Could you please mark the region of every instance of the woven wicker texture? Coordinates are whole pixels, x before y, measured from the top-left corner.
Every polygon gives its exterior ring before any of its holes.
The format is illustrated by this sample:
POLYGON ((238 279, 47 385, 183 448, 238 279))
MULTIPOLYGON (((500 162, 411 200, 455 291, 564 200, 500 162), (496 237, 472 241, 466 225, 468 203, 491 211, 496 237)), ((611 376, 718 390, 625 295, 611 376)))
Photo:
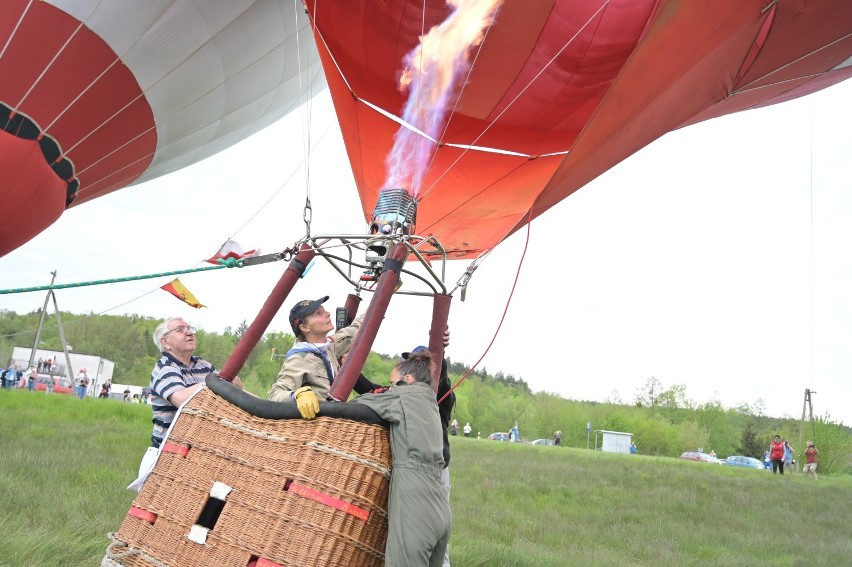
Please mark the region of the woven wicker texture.
POLYGON ((172 567, 247 566, 251 560, 260 557, 280 565, 304 567, 342 565, 383 566, 387 526, 387 502, 391 462, 388 431, 381 426, 323 416, 313 421, 285 419, 275 420, 254 417, 205 388, 184 407, 167 441, 187 453, 164 451, 132 506, 158 515, 153 524, 128 513, 115 537, 124 547, 124 558, 110 560, 129 567, 161 563, 172 567), (217 481, 232 487, 219 517, 202 545, 187 538, 208 500, 211 488, 217 481))

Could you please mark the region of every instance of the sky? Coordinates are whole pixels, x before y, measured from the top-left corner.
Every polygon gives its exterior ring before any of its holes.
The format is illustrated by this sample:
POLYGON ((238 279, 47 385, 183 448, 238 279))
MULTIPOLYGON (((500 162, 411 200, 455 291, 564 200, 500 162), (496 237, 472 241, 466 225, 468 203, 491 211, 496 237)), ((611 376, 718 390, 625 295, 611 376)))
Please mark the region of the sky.
MULTIPOLYGON (((852 80, 800 100, 721 118, 667 134, 594 180, 499 245, 473 275, 464 302, 456 293, 450 313, 451 344, 446 353, 453 360, 524 379, 535 392, 549 391, 570 399, 631 402, 651 376, 667 387, 684 385, 687 397, 697 403, 717 401, 728 407, 762 402, 765 415, 801 417, 806 387, 813 391, 813 413, 852 425, 852 253, 852 130, 852 80)), ((365 234, 366 225, 327 90, 298 110, 253 137, 198 164, 68 210, 52 227, 0 260, 0 289, 46 285, 55 269, 59 284, 156 273, 198 267, 228 238, 266 253, 284 249, 305 235, 304 204, 309 194, 312 208, 311 234, 365 234)), ((138 314, 161 318, 179 316, 204 329, 218 332, 253 320, 287 263, 281 262, 255 267, 184 275, 179 278, 207 307, 196 311, 158 288, 172 278, 57 290, 59 308, 76 313, 138 314)), ((428 341, 431 299, 396 295, 372 350, 393 355, 428 341)), ((296 300, 330 295, 329 308, 342 306, 351 287, 320 259, 289 297, 268 330, 290 332, 286 314, 296 300)), ((26 313, 41 309, 46 291, 0 296, 0 308, 26 313)), ((452 285, 469 265, 469 261, 450 261, 447 280, 452 285)), ((29 346, 32 335, 21 335, 20 346, 29 346)))

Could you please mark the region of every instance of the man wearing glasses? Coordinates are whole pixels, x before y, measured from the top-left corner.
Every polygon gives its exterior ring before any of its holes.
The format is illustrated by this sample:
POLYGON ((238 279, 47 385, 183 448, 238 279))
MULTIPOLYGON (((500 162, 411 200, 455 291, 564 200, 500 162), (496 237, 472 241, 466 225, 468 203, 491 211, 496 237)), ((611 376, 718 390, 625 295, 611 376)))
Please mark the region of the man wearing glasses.
MULTIPOLYGON (((152 447, 158 449, 176 414, 177 408, 203 386, 205 377, 216 370, 211 363, 193 354, 196 346, 195 329, 181 318, 171 318, 158 325, 153 334, 154 342, 163 354, 153 368, 150 385, 152 393, 150 402, 152 406, 153 419, 152 447)), ((238 377, 233 380, 233 385, 243 388, 238 377)))

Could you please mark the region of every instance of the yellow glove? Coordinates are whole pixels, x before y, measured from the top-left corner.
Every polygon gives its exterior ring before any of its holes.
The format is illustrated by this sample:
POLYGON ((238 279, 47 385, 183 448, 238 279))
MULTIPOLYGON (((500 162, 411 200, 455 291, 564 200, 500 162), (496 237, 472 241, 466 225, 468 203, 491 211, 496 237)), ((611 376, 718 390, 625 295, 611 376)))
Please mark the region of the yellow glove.
POLYGON ((314 419, 319 411, 319 402, 317 396, 312 390, 310 386, 305 386, 296 390, 294 394, 294 399, 297 405, 297 409, 302 417, 309 420, 314 419))

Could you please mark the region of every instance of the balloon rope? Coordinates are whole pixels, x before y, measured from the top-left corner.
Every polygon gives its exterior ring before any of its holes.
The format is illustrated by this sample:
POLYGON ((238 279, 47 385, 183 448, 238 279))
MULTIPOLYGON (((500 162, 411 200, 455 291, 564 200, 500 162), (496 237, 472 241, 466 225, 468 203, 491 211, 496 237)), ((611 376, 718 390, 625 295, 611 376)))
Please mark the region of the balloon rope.
POLYGON ((516 288, 521 270, 528 247, 530 235, 530 227, 532 212, 531 208, 526 225, 527 231, 523 251, 520 258, 513 284, 505 305, 500 321, 497 326, 491 340, 485 350, 476 362, 462 378, 460 378, 456 384, 438 400, 438 405, 465 380, 482 361, 489 351, 497 337, 503 324, 516 288))
POLYGON ((813 100, 812 97, 809 102, 809 203, 810 210, 809 215, 810 267, 810 336, 811 341, 810 350, 810 361, 811 365, 810 374, 811 389, 815 386, 814 347, 814 313, 815 309, 814 294, 815 285, 814 240, 814 217, 813 184, 814 177, 813 170, 813 135, 814 131, 813 100))
POLYGON ((22 288, 15 288, 0 290, 0 295, 7 294, 21 293, 89 286, 107 284, 127 282, 139 280, 170 276, 189 273, 222 269, 223 268, 243 267, 243 261, 230 258, 217 260, 219 265, 172 271, 136 276, 98 280, 83 282, 22 288))

